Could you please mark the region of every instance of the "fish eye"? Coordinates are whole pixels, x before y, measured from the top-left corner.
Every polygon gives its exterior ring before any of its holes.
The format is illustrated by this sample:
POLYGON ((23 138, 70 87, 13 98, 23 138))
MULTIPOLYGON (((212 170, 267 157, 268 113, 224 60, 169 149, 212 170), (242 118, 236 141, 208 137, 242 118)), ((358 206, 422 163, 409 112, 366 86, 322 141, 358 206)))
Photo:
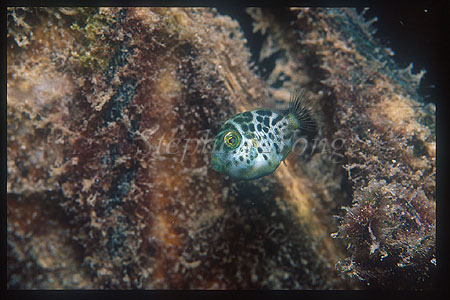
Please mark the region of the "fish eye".
POLYGON ((231 131, 226 134, 225 133, 224 140, 225 144, 232 149, 236 148, 240 143, 240 138, 239 136, 236 132, 232 131, 231 131))

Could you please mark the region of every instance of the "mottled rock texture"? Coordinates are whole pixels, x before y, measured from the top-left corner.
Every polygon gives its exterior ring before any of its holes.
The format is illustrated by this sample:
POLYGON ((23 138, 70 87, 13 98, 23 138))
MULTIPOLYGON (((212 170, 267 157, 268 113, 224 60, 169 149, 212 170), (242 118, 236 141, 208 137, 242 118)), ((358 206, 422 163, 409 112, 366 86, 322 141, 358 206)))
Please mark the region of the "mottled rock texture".
POLYGON ((276 64, 265 81, 258 76, 238 23, 210 8, 8 8, 7 89, 7 146, 8 288, 217 289, 340 289, 374 287, 417 289, 433 287, 435 267, 435 164, 434 105, 423 106, 415 91, 422 75, 398 69, 387 51, 372 38, 369 25, 352 9, 285 9, 281 15, 263 9, 249 9, 256 30, 263 33, 266 40, 260 55, 261 61, 277 53, 276 64), (236 182, 208 168, 211 140, 224 120, 233 114, 257 107, 268 98, 287 102, 291 88, 302 86, 309 90, 320 125, 309 153, 295 153, 273 174, 256 181, 236 182), (392 286, 394 276, 400 283, 392 286))

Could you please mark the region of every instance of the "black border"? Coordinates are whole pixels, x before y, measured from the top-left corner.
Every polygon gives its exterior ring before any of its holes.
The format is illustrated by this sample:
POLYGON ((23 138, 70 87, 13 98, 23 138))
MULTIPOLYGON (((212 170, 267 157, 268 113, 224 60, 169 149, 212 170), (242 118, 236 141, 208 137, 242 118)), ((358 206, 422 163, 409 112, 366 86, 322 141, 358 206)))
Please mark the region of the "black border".
POLYGON ((95 1, 86 3, 79 1, 43 1, 23 0, 13 1, 7 0, 5 5, 2 5, 2 22, 0 26, 3 41, 1 51, 2 79, 1 92, 2 98, 0 110, 1 130, 0 139, 2 181, 0 187, 1 197, 2 243, 2 282, 6 290, 7 269, 6 264, 6 226, 7 222, 6 203, 6 108, 6 6, 130 6, 183 6, 192 7, 196 6, 233 7, 264 6, 286 6, 341 7, 361 7, 370 6, 379 9, 394 9, 401 10, 406 7, 428 5, 436 11, 437 28, 429 28, 425 30, 439 30, 443 38, 435 43, 437 58, 442 63, 437 76, 441 88, 438 92, 437 109, 437 236, 438 289, 434 291, 415 292, 401 291, 397 292, 389 291, 268 291, 264 292, 256 291, 251 292, 221 291, 67 291, 20 291, 10 290, 5 294, 10 299, 43 299, 69 297, 76 299, 94 298, 138 297, 170 299, 174 298, 193 299, 204 297, 216 299, 224 297, 233 299, 254 297, 261 298, 287 298, 296 299, 301 296, 327 298, 360 298, 370 296, 386 296, 410 298, 415 296, 428 297, 448 298, 449 294, 448 275, 448 234, 448 206, 449 194, 447 180, 449 174, 446 173, 449 161, 447 156, 448 145, 444 135, 450 127, 448 121, 450 112, 448 108, 449 92, 448 86, 450 69, 449 57, 450 53, 450 6, 448 1, 430 1, 418 4, 405 1, 379 2, 374 7, 374 2, 360 1, 287 1, 283 0, 271 1, 193 1, 135 1, 131 2, 117 1, 95 1))

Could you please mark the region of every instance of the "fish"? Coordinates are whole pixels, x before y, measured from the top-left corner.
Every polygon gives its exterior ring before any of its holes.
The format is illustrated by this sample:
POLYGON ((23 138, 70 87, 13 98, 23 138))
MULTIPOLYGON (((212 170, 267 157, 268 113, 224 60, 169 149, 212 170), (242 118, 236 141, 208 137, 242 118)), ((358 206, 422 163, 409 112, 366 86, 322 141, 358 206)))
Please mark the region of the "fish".
POLYGON ((290 95, 289 106, 287 110, 281 111, 265 108, 261 108, 237 114, 228 119, 220 128, 214 140, 210 164, 213 170, 238 180, 254 180, 273 173, 286 158, 293 148, 293 139, 296 131, 311 128, 310 124, 314 124, 313 113, 304 89, 295 89, 290 95))

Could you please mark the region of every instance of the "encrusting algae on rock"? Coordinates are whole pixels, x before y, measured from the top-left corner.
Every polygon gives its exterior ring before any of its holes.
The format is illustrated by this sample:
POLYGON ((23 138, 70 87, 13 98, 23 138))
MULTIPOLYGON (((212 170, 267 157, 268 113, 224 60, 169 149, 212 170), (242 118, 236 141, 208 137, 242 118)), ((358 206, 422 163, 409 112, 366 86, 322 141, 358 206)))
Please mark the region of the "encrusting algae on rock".
POLYGON ((433 286, 434 260, 435 234, 435 147, 433 106, 416 107, 419 99, 415 91, 420 78, 397 69, 391 58, 385 67, 374 57, 362 57, 362 53, 372 53, 377 41, 371 39, 364 20, 352 9, 285 9, 281 18, 264 9, 249 9, 256 29, 264 30, 267 40, 260 57, 268 57, 282 48, 281 56, 265 82, 250 64, 251 56, 238 23, 210 8, 141 8, 8 8, 7 93, 7 146, 8 288, 181 289, 331 289, 366 288, 358 279, 341 276, 343 271, 375 286, 390 287, 387 269, 403 280, 398 288, 427 288, 433 286), (276 98, 288 103, 289 91, 299 86, 310 91, 319 115, 318 147, 309 155, 294 154, 272 174, 250 182, 237 182, 208 168, 214 139, 224 121, 236 114, 257 109, 257 99, 276 98), (364 43, 356 37, 351 40, 352 30, 363 30, 369 38, 364 43), (333 239, 330 234, 337 231, 353 245, 348 251, 343 239, 333 239), (400 104, 407 107, 408 118, 398 114, 395 107, 400 104), (340 206, 348 207, 340 224, 333 216, 340 214, 340 206), (276 85, 283 72, 286 76, 281 86, 276 85), (349 29, 343 20, 350 20, 353 27, 349 29))

